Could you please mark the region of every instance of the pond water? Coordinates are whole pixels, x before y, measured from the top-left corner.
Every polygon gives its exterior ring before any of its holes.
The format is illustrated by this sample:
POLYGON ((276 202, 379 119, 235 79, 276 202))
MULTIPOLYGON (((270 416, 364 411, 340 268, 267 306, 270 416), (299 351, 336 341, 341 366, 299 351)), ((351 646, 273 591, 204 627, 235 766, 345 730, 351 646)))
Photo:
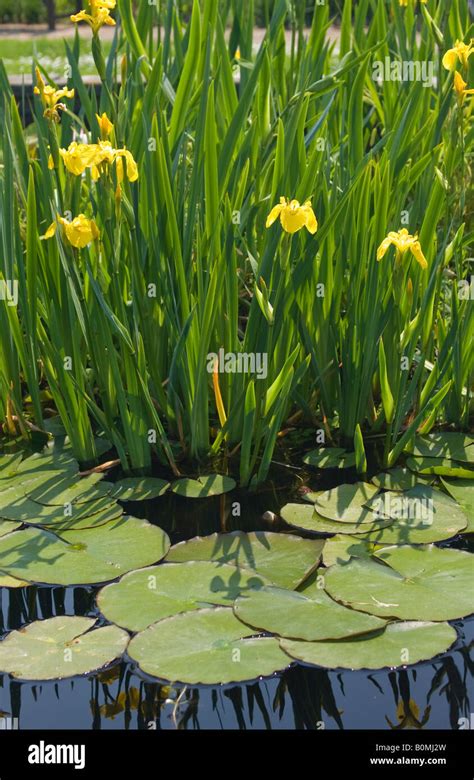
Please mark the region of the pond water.
MULTIPOLYGON (((473 664, 470 654, 474 641, 474 618, 453 622, 460 638, 450 651, 432 661, 402 669, 373 672, 337 670, 329 671, 295 663, 283 673, 245 684, 221 686, 190 686, 161 684, 138 671, 135 664, 126 660, 103 672, 86 677, 38 684, 18 682, 5 675, 0 675, 0 718, 16 718, 21 729, 303 729, 389 729, 393 728, 458 729, 461 717, 469 719, 474 699, 473 664)), ((189 500, 170 494, 153 501, 128 503, 125 507, 129 514, 146 518, 166 530, 174 543, 200 535, 237 530, 283 530, 278 521, 261 517, 267 511, 277 513, 286 502, 298 500, 302 485, 316 489, 356 480, 356 475, 349 472, 323 472, 318 478, 287 467, 279 469, 263 489, 252 494, 239 491, 208 500, 189 500)), ((101 618, 95 605, 96 587, 38 587, 25 589, 0 589, 0 631, 2 635, 33 620, 60 615, 86 615, 101 618)), ((449 541, 449 546, 474 552, 472 536, 449 541)))

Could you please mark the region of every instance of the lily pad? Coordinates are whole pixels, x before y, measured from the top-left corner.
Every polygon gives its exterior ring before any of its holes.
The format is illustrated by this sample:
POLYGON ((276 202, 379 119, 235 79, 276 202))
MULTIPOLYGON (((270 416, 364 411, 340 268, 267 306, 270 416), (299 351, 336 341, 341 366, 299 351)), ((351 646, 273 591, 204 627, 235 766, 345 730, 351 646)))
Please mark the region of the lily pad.
POLYGON ((109 523, 122 517, 123 513, 123 508, 116 502, 105 499, 103 501, 99 501, 84 505, 71 505, 71 515, 64 514, 61 520, 57 515, 49 522, 43 517, 38 525, 39 527, 59 533, 66 531, 73 531, 78 532, 84 530, 92 529, 109 523), (87 510, 89 507, 93 508, 93 514, 89 514, 87 510))
POLYGON ((450 494, 461 507, 465 513, 468 523, 467 527, 461 533, 474 533, 474 480, 463 480, 462 482, 449 480, 445 478, 441 480, 443 485, 450 494))
POLYGON ((373 518, 364 510, 364 506, 368 500, 378 493, 379 488, 369 483, 359 482, 354 484, 344 484, 327 491, 317 498, 315 506, 318 514, 331 520, 342 522, 353 523, 373 522, 373 518))
POLYGON ((151 624, 170 616, 212 605, 224 605, 231 606, 236 597, 246 591, 264 586, 266 581, 254 573, 230 565, 207 561, 193 561, 184 563, 166 563, 126 574, 118 583, 114 583, 103 588, 98 595, 97 602, 102 613, 109 621, 135 632, 143 630, 151 624))
POLYGON ((324 542, 319 540, 309 540, 291 535, 269 532, 246 533, 238 531, 227 534, 215 534, 203 537, 196 537, 186 542, 181 542, 170 549, 166 560, 170 562, 180 562, 194 560, 210 560, 235 565, 254 572, 276 585, 287 588, 294 589, 316 569, 320 560, 324 542))
POLYGON ((180 479, 174 482, 171 487, 172 492, 178 495, 189 498, 206 498, 223 494, 232 491, 236 486, 235 480, 230 477, 223 475, 210 475, 208 476, 202 476, 197 479, 186 478, 180 479))
POLYGON ((327 567, 337 564, 342 564, 348 562, 352 557, 361 558, 370 558, 376 546, 368 543, 357 536, 353 537, 345 535, 337 535, 326 541, 323 553, 323 564, 327 567))
POLYGON ((57 437, 66 436, 66 430, 59 415, 56 415, 51 417, 44 420, 43 425, 44 430, 51 434, 52 436, 57 437))
POLYGON ((463 531, 467 525, 467 517, 457 503, 440 491, 428 486, 419 485, 405 493, 385 493, 382 497, 377 496, 370 504, 376 513, 378 502, 382 507, 382 513, 390 514, 394 521, 389 527, 377 531, 373 531, 363 537, 368 541, 383 545, 402 544, 424 544, 448 539, 463 531))
POLYGON ((108 626, 91 630, 96 622, 94 618, 61 616, 34 622, 17 631, 11 631, 0 644, 0 670, 22 680, 51 680, 87 674, 104 667, 122 656, 130 639, 126 632, 115 626, 108 626))
POLYGON ((365 510, 361 513, 364 517, 373 518, 373 522, 355 523, 351 523, 339 521, 333 521, 321 516, 315 511, 315 507, 305 504, 288 503, 280 511, 280 515, 287 524, 298 529, 323 534, 365 534, 370 531, 377 531, 389 525, 394 521, 390 518, 378 520, 374 513, 365 510))
POLYGON ((368 636, 366 635, 349 640, 339 640, 316 642, 308 642, 285 639, 280 640, 281 647, 294 659, 326 668, 371 669, 391 668, 414 664, 431 658, 446 651, 457 638, 456 630, 446 623, 433 623, 408 622, 390 624, 383 630, 368 636))
POLYGON ((375 553, 372 559, 351 559, 348 564, 332 566, 325 574, 325 588, 332 598, 355 609, 382 617, 394 617, 404 620, 445 621, 464 617, 474 612, 474 556, 466 552, 449 549, 440 549, 430 545, 425 547, 386 547, 375 553))
POLYGON ((349 468, 355 466, 355 453, 348 453, 342 448, 325 448, 323 447, 312 451, 306 454, 303 459, 304 463, 319 469, 332 468, 349 468))
POLYGON ((156 563, 164 557, 169 548, 169 538, 162 529, 138 518, 124 516, 96 528, 63 532, 59 536, 46 530, 31 528, 14 532, 0 539, 0 558, 2 571, 16 577, 37 583, 64 585, 101 583, 111 581, 130 571, 156 563))
POLYGON ((75 474, 79 474, 79 465, 69 452, 60 450, 54 451, 35 453, 24 460, 18 465, 17 474, 23 474, 25 478, 34 477, 40 472, 48 470, 67 472, 75 474))
POLYGON ((306 502, 310 503, 314 505, 314 504, 317 499, 325 491, 319 490, 321 491, 313 491, 305 492, 301 493, 301 498, 306 502))
POLYGON ((128 654, 139 666, 142 671, 153 676, 168 680, 191 684, 222 684, 250 680, 260 676, 267 676, 287 667, 290 659, 280 648, 277 640, 271 637, 245 638, 255 632, 237 619, 230 608, 223 607, 188 612, 168 618, 154 624, 133 638, 128 646, 128 654))
POLYGON ((82 478, 66 473, 51 471, 45 471, 27 480, 24 484, 24 494, 34 501, 46 505, 63 506, 69 503, 84 503, 91 502, 108 495, 112 486, 110 482, 103 482, 103 474, 94 473, 82 478))
POLYGON ((122 501, 136 501, 153 499, 162 495, 169 489, 170 483, 160 479, 151 477, 145 478, 139 478, 130 477, 121 480, 115 483, 114 487, 113 496, 122 501))
MULTIPOLYGON (((20 494, 18 485, 0 492, 0 518, 33 525, 52 526, 58 527, 71 526, 78 527, 85 519, 100 513, 106 513, 100 519, 100 524, 121 515, 123 511, 122 507, 115 501, 108 496, 86 503, 77 504, 67 503, 63 506, 47 505, 41 504, 26 496, 20 494)), ((94 521, 87 524, 94 525, 94 521)))
POLYGON ((422 475, 430 475, 449 476, 459 478, 474 478, 474 465, 470 466, 469 464, 458 461, 440 458, 422 457, 424 458, 410 457, 407 461, 407 465, 412 471, 422 475))
POLYGON ((22 523, 20 522, 16 522, 5 520, 0 520, 0 537, 4 536, 16 530, 21 527, 22 523))
POLYGON ((21 453, 11 453, 13 454, 0 455, 0 480, 7 479, 12 475, 16 473, 18 467, 21 462, 23 457, 21 453))
POLYGON ((431 434, 425 437, 420 436, 416 437, 414 447, 410 454, 417 456, 426 457, 444 458, 467 462, 474 462, 474 435, 453 432, 431 434))
POLYGON ((429 484, 434 481, 434 477, 430 479, 426 477, 421 478, 413 473, 409 468, 403 467, 399 467, 383 472, 373 477, 372 482, 379 488, 392 491, 404 491, 414 487, 421 483, 429 484))
POLYGON ((0 570, 0 587, 13 588, 17 588, 26 587, 32 584, 24 580, 19 579, 6 574, 3 574, 0 570))
POLYGON ((310 641, 314 640, 335 639, 367 633, 383 627, 386 622, 372 616, 370 621, 366 619, 368 616, 354 610, 343 607, 333 600, 322 590, 313 590, 311 599, 302 593, 273 587, 268 587, 239 596, 234 605, 234 612, 240 620, 255 628, 285 637, 302 639, 310 641))

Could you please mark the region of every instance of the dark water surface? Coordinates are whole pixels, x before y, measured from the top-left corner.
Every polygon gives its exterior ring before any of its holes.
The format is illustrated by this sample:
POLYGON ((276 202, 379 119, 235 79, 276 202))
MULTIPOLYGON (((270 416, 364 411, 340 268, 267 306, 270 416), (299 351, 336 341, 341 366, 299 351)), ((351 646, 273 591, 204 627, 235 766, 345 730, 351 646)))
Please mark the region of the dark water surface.
MULTIPOLYGON (((434 660, 403 669, 372 672, 328 671, 298 664, 273 677, 238 685, 216 686, 189 686, 161 684, 138 671, 135 664, 125 661, 104 672, 84 678, 37 684, 16 682, 7 675, 0 675, 0 717, 18 718, 19 728, 46 729, 280 729, 389 729, 394 728, 459 729, 463 718, 470 719, 474 701, 472 646, 474 642, 474 618, 454 623, 460 638, 450 651, 434 660)), ((356 479, 355 475, 327 473, 319 483, 316 478, 285 468, 275 482, 269 482, 259 493, 244 493, 239 491, 209 500, 187 500, 170 494, 153 501, 126 504, 128 514, 145 517, 165 529, 174 543, 199 535, 236 530, 281 530, 281 526, 261 517, 268 510, 276 513, 286 502, 298 500, 302 484, 316 489, 356 479), (240 516, 235 515, 235 502, 240 503, 240 516)), ((103 621, 95 605, 96 587, 38 587, 25 589, 0 589, 0 634, 18 628, 33 620, 64 614, 96 616, 103 621)), ((448 545, 474 551, 474 541, 458 539, 448 545)))

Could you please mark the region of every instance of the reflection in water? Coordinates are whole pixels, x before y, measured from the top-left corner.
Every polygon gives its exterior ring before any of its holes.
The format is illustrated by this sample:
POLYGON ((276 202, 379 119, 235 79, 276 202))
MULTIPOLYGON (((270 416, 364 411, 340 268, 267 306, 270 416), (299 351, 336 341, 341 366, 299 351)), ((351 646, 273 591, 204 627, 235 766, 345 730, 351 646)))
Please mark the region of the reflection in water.
MULTIPOLYGON (((472 694, 473 668, 468 645, 464 644, 436 661, 405 670, 372 672, 334 672, 295 664, 282 673, 271 678, 242 685, 195 687, 161 684, 141 674, 131 662, 124 661, 90 677, 41 684, 21 683, 4 675, 0 677, 0 709, 4 717, 18 718, 20 728, 109 728, 155 730, 169 729, 233 728, 244 729, 255 728, 340 729, 373 727, 394 729, 459 728, 460 717, 470 718, 469 687, 472 694)), ((96 614, 93 588, 28 588, 9 591, 2 605, 1 618, 4 631, 34 620, 62 614, 96 614)), ((474 636, 474 619, 457 625, 460 632, 474 636)))
MULTIPOLYGON (((391 729, 457 729, 461 718, 470 718, 474 665, 469 654, 474 638, 474 619, 455 623, 460 637, 454 649, 437 660, 404 670, 372 672, 330 671, 294 664, 284 672, 267 679, 240 685, 197 687, 161 684, 139 673, 135 665, 125 660, 111 668, 88 677, 41 684, 21 683, 0 674, 0 717, 19 718, 19 728, 138 729, 146 730, 219 728, 226 729, 277 728, 318 729, 384 728, 391 729)), ((235 530, 285 530, 280 526, 261 518, 265 511, 277 512, 284 503, 297 499, 297 485, 292 489, 281 480, 279 488, 272 486, 257 494, 234 494, 207 501, 190 502, 174 496, 126 506, 130 514, 144 517, 164 528, 170 534, 173 543, 199 535, 235 530), (234 514, 235 502, 239 504, 239 514, 234 514)), ((0 588, 0 634, 19 628, 29 622, 59 615, 89 615, 105 623, 95 604, 96 587, 45 587, 33 586, 11 590, 0 588)), ((472 550, 473 541, 465 537, 454 546, 472 550)), ((312 481, 312 489, 322 486, 312 481)), ((339 481, 348 481, 345 473, 339 481)))

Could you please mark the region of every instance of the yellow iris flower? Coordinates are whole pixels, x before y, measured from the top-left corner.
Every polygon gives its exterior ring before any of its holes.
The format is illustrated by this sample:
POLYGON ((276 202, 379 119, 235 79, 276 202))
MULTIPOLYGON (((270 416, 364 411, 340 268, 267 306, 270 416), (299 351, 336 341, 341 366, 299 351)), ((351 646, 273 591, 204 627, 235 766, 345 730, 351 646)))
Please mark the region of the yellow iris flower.
MULTIPOLYGON (((409 0, 399 0, 399 5, 403 7, 407 7, 409 4, 409 0)), ((426 4, 428 0, 421 0, 419 1, 425 4, 426 4)))
POLYGON ((100 167, 102 163, 116 164, 117 178, 120 184, 124 179, 123 158, 126 162, 126 166, 127 178, 132 182, 138 180, 138 170, 137 165, 130 151, 126 149, 114 149, 108 142, 101 141, 97 144, 84 144, 72 142, 68 148, 59 150, 64 163, 67 169, 75 175, 81 175, 88 168, 92 168, 92 174, 94 179, 98 178, 100 174, 100 167))
POLYGON ((112 131, 114 126, 104 111, 100 117, 97 113, 96 118, 98 123, 101 134, 102 139, 104 140, 108 138, 112 131))
POLYGON ((49 85, 46 85, 42 78, 39 68, 37 66, 35 70, 37 84, 34 88, 34 94, 39 95, 44 108, 44 116, 52 120, 56 123, 60 121, 59 110, 65 110, 65 105, 59 101, 63 98, 73 98, 75 93, 73 89, 64 88, 57 90, 49 85))
POLYGON ((280 203, 272 209, 266 221, 266 227, 269 228, 280 216, 280 221, 282 226, 285 231, 291 234, 295 233, 304 227, 312 234, 316 233, 318 226, 317 220, 309 200, 302 205, 296 200, 290 201, 281 196, 280 203))
POLYGON ((99 231, 94 219, 88 219, 84 214, 80 214, 70 222, 58 214, 56 221, 51 224, 44 235, 40 237, 42 241, 52 238, 55 234, 57 230, 58 224, 62 225, 67 239, 71 245, 77 248, 83 248, 99 237, 99 231))
POLYGON ((454 91, 456 92, 459 105, 462 106, 464 102, 465 97, 469 95, 474 95, 474 89, 466 89, 467 84, 462 77, 460 73, 457 70, 454 75, 454 91))
POLYGON ((427 269, 428 265, 427 261, 422 251, 420 243, 417 236, 410 235, 405 227, 404 228, 397 232, 390 232, 378 248, 377 253, 377 260, 379 261, 384 257, 391 245, 395 246, 397 253, 397 263, 401 262, 407 252, 411 252, 423 270, 427 269))
POLYGON ((474 51, 474 39, 471 39, 470 44, 465 44, 464 42, 457 40, 454 47, 448 50, 443 57, 442 63, 447 70, 454 71, 458 62, 458 60, 466 71, 468 67, 468 60, 470 56, 474 51))
POLYGON ((70 16, 71 21, 75 23, 84 21, 88 23, 92 30, 95 36, 103 25, 116 25, 115 21, 110 15, 110 11, 116 6, 116 0, 88 0, 91 13, 82 10, 78 13, 70 16))

